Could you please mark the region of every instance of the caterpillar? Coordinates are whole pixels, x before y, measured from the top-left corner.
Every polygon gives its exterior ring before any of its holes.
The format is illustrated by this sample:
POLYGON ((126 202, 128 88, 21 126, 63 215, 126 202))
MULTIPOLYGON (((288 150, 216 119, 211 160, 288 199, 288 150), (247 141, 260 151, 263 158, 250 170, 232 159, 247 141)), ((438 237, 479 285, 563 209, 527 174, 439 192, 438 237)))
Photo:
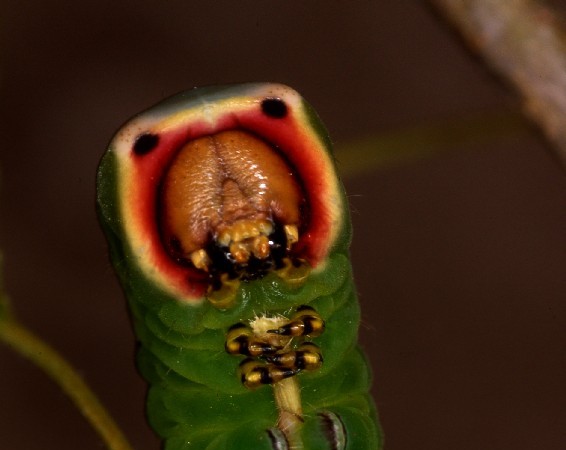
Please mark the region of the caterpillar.
POLYGON ((248 84, 197 88, 172 96, 130 120, 115 135, 101 161, 97 172, 97 210, 109 245, 110 256, 126 296, 139 346, 137 357, 138 370, 148 383, 147 414, 151 426, 162 439, 165 450, 196 449, 200 450, 381 449, 382 438, 375 407, 369 393, 371 379, 368 363, 356 343, 360 314, 348 253, 352 233, 345 193, 336 173, 329 136, 313 108, 295 90, 280 84, 252 83, 248 84))

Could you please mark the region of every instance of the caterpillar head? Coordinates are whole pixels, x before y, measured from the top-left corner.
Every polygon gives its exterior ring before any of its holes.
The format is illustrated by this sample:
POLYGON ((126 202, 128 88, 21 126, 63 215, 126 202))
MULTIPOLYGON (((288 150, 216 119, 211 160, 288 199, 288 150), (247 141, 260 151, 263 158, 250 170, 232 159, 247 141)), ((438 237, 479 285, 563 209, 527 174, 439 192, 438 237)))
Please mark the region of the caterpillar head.
POLYGON ((226 308, 231 305, 240 286, 274 272, 291 284, 304 282, 310 271, 320 270, 336 243, 348 243, 349 229, 343 217, 343 193, 336 175, 326 132, 310 106, 291 88, 277 84, 247 84, 230 86, 193 89, 166 100, 132 119, 118 131, 101 163, 98 180, 99 188, 98 200, 100 215, 122 264, 133 266, 149 281, 178 300, 195 305, 201 304, 206 298, 218 307, 226 308))

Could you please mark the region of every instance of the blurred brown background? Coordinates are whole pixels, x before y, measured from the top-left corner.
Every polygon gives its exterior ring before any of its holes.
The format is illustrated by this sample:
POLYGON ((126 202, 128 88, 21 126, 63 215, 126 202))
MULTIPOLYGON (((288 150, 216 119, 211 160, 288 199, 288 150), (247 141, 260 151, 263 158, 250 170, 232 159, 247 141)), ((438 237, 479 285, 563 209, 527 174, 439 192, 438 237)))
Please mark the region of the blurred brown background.
MULTIPOLYGON (((129 117, 170 94, 198 85, 246 81, 280 81, 297 88, 319 111, 338 147, 351 139, 460 116, 519 109, 520 101, 476 59, 469 55, 450 31, 423 3, 411 1, 188 1, 62 1, 3 0, 0 6, 1 59, 0 242, 5 258, 5 283, 19 318, 69 358, 101 397, 138 450, 155 450, 160 446, 144 422, 143 408, 145 385, 138 377, 133 364, 134 344, 124 300, 110 266, 94 209, 94 177, 97 163, 114 131, 129 117)), ((566 291, 566 178, 537 130, 529 129, 517 136, 463 146, 419 162, 381 169, 345 180, 352 205, 355 234, 352 252, 363 310, 361 338, 374 366, 374 392, 386 435, 386 450, 564 449, 566 445, 566 363, 565 359, 566 291)), ((58 388, 27 362, 0 345, 0 449, 101 449, 101 442, 58 388)))

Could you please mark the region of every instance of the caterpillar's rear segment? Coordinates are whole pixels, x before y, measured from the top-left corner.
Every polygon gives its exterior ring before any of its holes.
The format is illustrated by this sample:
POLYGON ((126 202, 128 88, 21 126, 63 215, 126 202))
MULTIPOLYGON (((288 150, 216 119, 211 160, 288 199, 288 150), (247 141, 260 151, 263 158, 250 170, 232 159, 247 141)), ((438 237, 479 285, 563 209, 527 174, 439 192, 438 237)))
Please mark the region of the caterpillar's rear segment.
POLYGON ((166 450, 333 449, 375 450, 381 443, 373 402, 368 394, 370 382, 367 363, 356 347, 359 313, 347 252, 351 234, 344 193, 336 175, 328 137, 315 112, 293 89, 277 84, 248 84, 191 90, 175 96, 132 119, 117 133, 100 165, 98 176, 98 212, 110 245, 112 259, 128 299, 140 347, 137 365, 149 384, 148 415, 153 428, 163 438, 166 450))

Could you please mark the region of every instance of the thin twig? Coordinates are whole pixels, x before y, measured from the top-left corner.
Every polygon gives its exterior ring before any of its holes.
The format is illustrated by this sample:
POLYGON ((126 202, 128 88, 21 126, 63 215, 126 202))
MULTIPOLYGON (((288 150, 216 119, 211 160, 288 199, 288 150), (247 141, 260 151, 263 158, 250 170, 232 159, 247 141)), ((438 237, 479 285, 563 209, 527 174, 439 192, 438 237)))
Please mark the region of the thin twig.
POLYGON ((559 157, 566 166, 566 35, 562 27, 564 23, 552 9, 542 1, 528 0, 429 0, 457 28, 474 50, 481 54, 496 71, 515 86, 523 94, 526 112, 541 126, 547 136, 555 145, 559 157))
POLYGON ((26 328, 12 319, 0 316, 0 341, 13 348, 16 352, 30 360, 52 378, 72 400, 84 416, 103 439, 110 450, 132 450, 132 448, 108 413, 74 368, 69 363, 65 361, 61 355, 26 328))

